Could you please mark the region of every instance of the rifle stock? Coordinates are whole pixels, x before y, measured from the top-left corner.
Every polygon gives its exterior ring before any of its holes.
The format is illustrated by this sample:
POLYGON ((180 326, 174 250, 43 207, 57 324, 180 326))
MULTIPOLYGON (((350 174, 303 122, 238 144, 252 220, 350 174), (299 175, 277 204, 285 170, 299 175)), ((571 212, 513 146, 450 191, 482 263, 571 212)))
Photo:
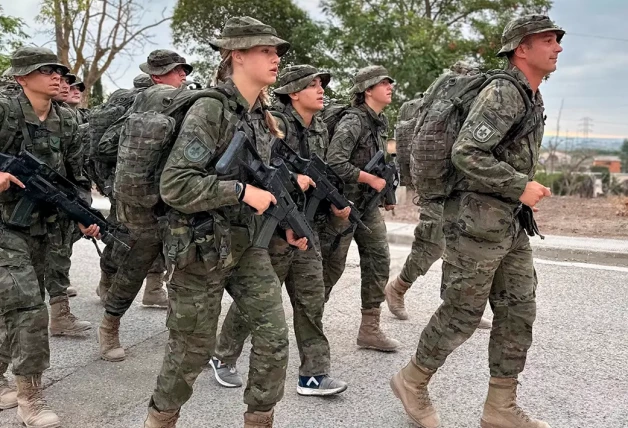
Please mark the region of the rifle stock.
POLYGON ((384 151, 380 150, 376 154, 365 167, 364 171, 386 180, 386 185, 382 191, 378 192, 372 189, 369 192, 370 196, 366 200, 363 213, 379 206, 383 200, 386 205, 396 205, 396 190, 400 181, 399 170, 394 160, 387 164, 385 161, 385 155, 384 151))

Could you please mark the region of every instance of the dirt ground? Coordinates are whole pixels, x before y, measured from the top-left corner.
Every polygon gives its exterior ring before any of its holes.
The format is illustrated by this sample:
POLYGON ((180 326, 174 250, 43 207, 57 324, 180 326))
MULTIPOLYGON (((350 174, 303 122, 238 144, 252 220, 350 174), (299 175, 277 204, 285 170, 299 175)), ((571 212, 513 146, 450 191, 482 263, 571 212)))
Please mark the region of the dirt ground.
MULTIPOLYGON (((539 211, 535 216, 541 233, 549 235, 556 235, 623 239, 628 239, 628 198, 616 197, 587 199, 576 197, 555 196, 543 200, 538 204, 539 211)), ((418 214, 417 207, 409 200, 404 204, 399 205, 395 208, 394 213, 386 212, 384 216, 386 220, 394 222, 414 223, 418 222, 418 214)))

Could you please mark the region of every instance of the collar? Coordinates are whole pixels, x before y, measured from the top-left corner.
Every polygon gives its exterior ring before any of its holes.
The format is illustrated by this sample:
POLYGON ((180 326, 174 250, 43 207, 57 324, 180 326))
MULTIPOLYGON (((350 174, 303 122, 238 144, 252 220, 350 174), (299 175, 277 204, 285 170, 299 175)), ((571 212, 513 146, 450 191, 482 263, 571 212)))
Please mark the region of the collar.
POLYGON ((34 110, 30 101, 23 91, 18 96, 18 97, 26 123, 32 124, 38 126, 42 125, 44 123, 48 125, 54 125, 59 123, 60 119, 56 111, 51 102, 51 108, 45 121, 42 122, 34 111, 34 110))

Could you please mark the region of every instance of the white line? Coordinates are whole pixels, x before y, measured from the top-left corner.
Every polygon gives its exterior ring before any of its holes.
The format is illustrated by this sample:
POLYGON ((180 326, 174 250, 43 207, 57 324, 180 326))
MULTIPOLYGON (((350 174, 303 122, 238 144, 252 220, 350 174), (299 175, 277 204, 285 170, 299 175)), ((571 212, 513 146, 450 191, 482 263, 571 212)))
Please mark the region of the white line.
POLYGON ((593 269, 611 271, 628 273, 628 267, 609 266, 605 265, 594 264, 573 262, 566 262, 554 261, 534 258, 535 263, 551 265, 563 266, 568 267, 574 267, 588 269, 593 269))

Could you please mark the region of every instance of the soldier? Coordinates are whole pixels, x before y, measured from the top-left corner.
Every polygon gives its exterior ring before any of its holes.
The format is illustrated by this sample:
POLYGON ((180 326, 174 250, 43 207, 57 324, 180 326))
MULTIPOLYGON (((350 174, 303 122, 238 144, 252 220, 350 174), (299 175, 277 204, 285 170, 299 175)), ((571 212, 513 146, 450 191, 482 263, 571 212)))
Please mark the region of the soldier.
MULTIPOLYGON (((0 347, 0 371, 3 375, 12 361, 17 387, 17 400, 2 375, 0 379, 0 405, 4 408, 18 406, 17 419, 28 427, 60 427, 59 417, 47 406, 42 389, 42 373, 49 365, 48 314, 44 300, 44 276, 48 273, 46 266, 50 261, 47 248, 51 237, 61 233, 65 224, 61 220, 63 216, 52 207, 36 208, 28 224, 16 224, 10 220, 25 194, 18 188, 25 186, 9 173, 0 172, 0 209, 1 213, 0 254, 0 321, 7 334, 0 347)), ((24 148, 56 170, 73 180, 88 191, 89 181, 82 176, 80 157, 81 153, 76 134, 77 126, 69 110, 52 104, 52 99, 58 95, 61 77, 69 71, 49 49, 35 47, 18 48, 11 58, 11 67, 4 74, 13 76, 23 90, 15 97, 0 97, 0 140, 4 145, 2 153, 15 155, 24 148), (18 123, 11 123, 12 117, 18 123)), ((95 224, 87 227, 79 224, 82 234, 98 237, 99 229, 95 224)))
MULTIPOLYGON (((158 209, 135 206, 116 200, 117 219, 130 233, 130 250, 121 261, 104 301, 105 313, 99 329, 100 353, 102 359, 112 362, 125 360, 125 353, 119 341, 119 327, 121 318, 129 308, 140 290, 144 279, 147 278, 146 288, 143 300, 144 305, 151 303, 160 307, 167 307, 167 298, 162 279, 165 268, 162 252, 162 238, 157 218, 164 214, 158 209), (149 275, 151 268, 158 271, 149 275), (157 263, 156 270, 153 263, 157 263)), ((146 63, 140 64, 140 69, 149 74, 156 85, 150 87, 143 93, 141 103, 137 97, 130 112, 150 111, 155 108, 150 101, 150 92, 163 90, 165 88, 178 88, 192 70, 192 66, 186 63, 185 59, 174 52, 165 50, 157 50, 150 53, 146 63)))
POLYGON ((443 302, 423 331, 415 354, 406 366, 391 379, 391 387, 411 418, 422 427, 439 427, 439 416, 430 401, 427 386, 435 371, 444 364, 447 356, 468 339, 476 329, 488 299, 494 312, 489 353, 490 383, 481 421, 482 428, 550 428, 547 423, 530 418, 516 403, 517 377, 524 369, 527 353, 532 341, 532 327, 536 313, 535 292, 537 284, 529 239, 517 214, 521 209, 531 211, 538 201, 550 194, 550 190, 533 180, 544 128, 543 102, 538 89, 544 78, 555 70, 564 31, 553 23, 547 16, 529 15, 514 20, 505 27, 502 38, 502 48, 497 55, 509 58, 508 71, 524 89, 533 113, 531 131, 518 138, 503 151, 494 151, 529 111, 522 94, 513 82, 505 79, 495 79, 483 89, 473 103, 452 150, 452 162, 460 179, 444 206, 444 229, 446 244, 443 260, 443 302))
MULTIPOLYGON (((170 309, 167 322, 170 333, 168 347, 149 407, 145 428, 171 428, 175 426, 181 406, 191 397, 193 384, 213 353, 223 290, 228 291, 249 323, 252 335, 252 347, 248 384, 243 398, 248 407, 244 417, 244 428, 272 428, 274 406, 282 398, 288 357, 288 330, 283 309, 280 283, 273 269, 267 249, 252 246, 253 239, 260 229, 263 218, 255 215, 263 212, 276 201, 272 194, 254 186, 238 181, 240 170, 227 175, 217 175, 215 164, 228 145, 239 125, 244 126, 264 161, 269 163, 271 133, 281 136, 274 118, 265 108, 266 87, 276 82, 280 58, 289 48, 289 43, 278 38, 273 28, 249 17, 234 17, 227 21, 221 35, 208 43, 223 57, 217 72, 218 88, 214 91, 225 95, 219 99, 207 97, 198 99, 188 111, 161 178, 161 197, 172 209, 169 214, 170 225, 165 238, 165 249, 174 268, 169 286, 170 309)), ((296 239, 294 231, 286 230, 287 242, 302 249, 307 248, 307 238, 296 239)))
POLYGON ((79 125, 86 124, 88 120, 89 110, 85 108, 81 108, 80 105, 82 101, 82 93, 85 91, 86 87, 83 81, 77 77, 74 83, 70 84, 69 93, 66 102, 75 112, 77 114, 77 118, 79 122, 79 125))
MULTIPOLYGON (((316 241, 316 247, 305 251, 299 251, 291 247, 277 232, 270 242, 269 252, 272 264, 280 282, 285 284, 293 309, 294 329, 301 362, 297 387, 297 394, 322 396, 337 394, 346 390, 347 384, 329 377, 331 364, 329 343, 323 331, 322 320, 325 298, 322 261, 318 253, 320 246, 316 241)), ((295 65, 282 70, 279 80, 279 87, 273 91, 278 99, 273 108, 281 130, 284 134, 286 143, 304 158, 310 158, 314 153, 324 159, 328 143, 327 127, 316 113, 323 109, 323 94, 332 76, 328 73, 320 72, 311 65, 295 65)), ((242 351, 244 343, 250 332, 249 327, 235 303, 232 303, 221 330, 216 347, 216 355, 210 362, 218 382, 225 387, 237 387, 242 385, 241 377, 235 369, 236 362, 242 351)), ((324 227, 330 214, 330 206, 321 207, 314 230, 324 227)), ((310 181, 307 176, 298 176, 304 192, 308 189, 310 181)), ((350 212, 348 207, 343 210, 333 210, 346 220, 350 212)))
MULTIPOLYGON (((327 160, 346 184, 345 189, 346 197, 359 207, 365 203, 365 193, 369 187, 379 192, 385 187, 386 181, 362 170, 379 150, 385 150, 384 145, 386 140, 388 121, 382 110, 391 102, 394 81, 388 74, 386 68, 379 66, 369 66, 358 71, 355 77, 355 84, 352 90, 352 108, 342 117, 331 140, 327 160)), ((380 328, 381 303, 385 300, 384 289, 389 277, 390 258, 384 221, 378 207, 363 213, 362 221, 371 230, 371 234, 359 228, 341 238, 337 249, 333 243, 336 237, 330 235, 328 231, 321 233, 326 291, 326 299, 343 273, 352 237, 356 241, 360 254, 362 319, 357 339, 358 346, 383 351, 394 351, 399 345, 398 341, 388 338, 380 328)), ((392 209, 391 205, 385 209, 392 209)))

